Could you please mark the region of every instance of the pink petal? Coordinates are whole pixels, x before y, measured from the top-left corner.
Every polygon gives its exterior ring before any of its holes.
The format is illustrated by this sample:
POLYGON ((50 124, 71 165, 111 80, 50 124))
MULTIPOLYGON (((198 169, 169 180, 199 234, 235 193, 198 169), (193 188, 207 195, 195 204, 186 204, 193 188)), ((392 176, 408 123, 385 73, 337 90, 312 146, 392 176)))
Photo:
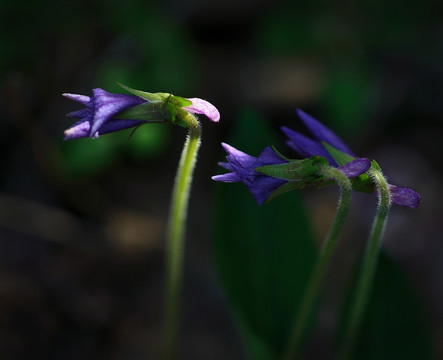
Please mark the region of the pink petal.
POLYGON ((192 104, 188 106, 183 108, 191 113, 202 114, 209 118, 210 120, 214 122, 218 122, 220 119, 220 114, 216 107, 207 101, 199 98, 190 98, 186 99, 189 100, 193 103, 192 104))

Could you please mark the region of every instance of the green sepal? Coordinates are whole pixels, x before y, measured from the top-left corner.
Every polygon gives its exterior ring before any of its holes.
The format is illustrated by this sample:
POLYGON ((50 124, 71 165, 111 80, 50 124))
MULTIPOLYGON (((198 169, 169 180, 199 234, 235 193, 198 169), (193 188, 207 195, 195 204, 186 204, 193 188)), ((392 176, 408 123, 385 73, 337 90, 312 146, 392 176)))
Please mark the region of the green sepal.
POLYGON ((269 165, 258 167, 255 170, 255 171, 268 176, 281 179, 290 181, 294 181, 309 182, 314 175, 318 170, 319 166, 328 166, 328 161, 324 157, 318 156, 314 156, 308 159, 296 160, 292 160, 288 163, 283 164, 269 165))
POLYGON ((173 120, 170 121, 175 125, 177 125, 185 128, 189 128, 190 126, 190 124, 188 120, 187 122, 187 117, 189 116, 193 116, 193 115, 182 109, 178 108, 174 108, 173 114, 174 116, 173 120))
POLYGON ((193 104, 191 101, 185 98, 166 93, 150 93, 134 89, 120 83, 118 83, 122 88, 134 95, 146 100, 147 102, 126 110, 118 114, 117 119, 126 119, 143 120, 147 122, 164 122, 168 121, 174 124, 187 128, 190 126, 186 119, 190 114, 182 108, 193 104))
POLYGON ((117 114, 114 118, 118 119, 122 119, 141 120, 148 122, 157 122, 166 121, 168 117, 168 110, 161 101, 154 101, 148 103, 148 102, 132 107, 121 112, 117 114))
POLYGON ((118 82, 117 83, 118 85, 132 94, 148 101, 159 101, 163 102, 172 94, 166 93, 151 93, 138 90, 134 89, 131 88, 118 82))
POLYGON ((172 103, 175 106, 179 108, 186 107, 192 105, 192 102, 189 100, 185 98, 177 96, 171 95, 168 101, 172 103))
POLYGON ((289 181, 279 187, 270 194, 266 200, 266 204, 281 194, 294 190, 298 190, 317 185, 325 180, 324 176, 318 175, 318 168, 324 166, 329 166, 327 161, 324 157, 316 156, 311 157, 311 158, 299 160, 295 160, 287 159, 290 163, 263 166, 256 168, 255 171, 268 176, 289 181))
POLYGON ((166 103, 171 103, 172 105, 180 108, 192 105, 191 101, 185 98, 173 95, 169 93, 160 93, 162 92, 154 93, 144 92, 144 91, 133 89, 125 85, 118 83, 118 85, 129 92, 134 95, 142 98, 150 102, 159 101, 166 103))
MULTIPOLYGON (((325 182, 322 176, 317 178, 313 177, 307 177, 306 179, 300 180, 290 181, 282 185, 275 190, 269 195, 265 201, 265 203, 268 203, 280 195, 290 191, 297 190, 305 189, 305 188, 324 184, 325 182)), ((333 181, 330 185, 336 184, 333 181)))
POLYGON ((355 159, 355 158, 343 152, 332 146, 326 142, 322 141, 322 144, 329 154, 337 163, 340 166, 344 165, 355 159))
POLYGON ((372 160, 371 163, 371 168, 374 168, 379 171, 382 171, 381 168, 378 163, 374 160, 372 160))
POLYGON ((271 147, 274 152, 281 158, 289 162, 293 161, 297 161, 299 160, 293 159, 291 159, 281 154, 275 147, 275 146, 272 145, 271 147))

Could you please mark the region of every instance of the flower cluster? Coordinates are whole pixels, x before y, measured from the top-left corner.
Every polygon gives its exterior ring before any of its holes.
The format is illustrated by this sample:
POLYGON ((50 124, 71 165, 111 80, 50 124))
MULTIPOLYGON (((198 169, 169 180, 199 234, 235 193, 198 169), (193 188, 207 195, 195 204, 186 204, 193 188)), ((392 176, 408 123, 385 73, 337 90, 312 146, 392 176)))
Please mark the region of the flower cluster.
MULTIPOLYGON (((304 158, 319 156, 326 159, 330 166, 337 167, 349 178, 356 178, 356 183, 373 182, 365 173, 371 166, 371 162, 364 158, 357 158, 346 144, 331 130, 312 117, 301 110, 297 110, 298 115, 311 133, 313 139, 286 127, 280 128, 288 138, 286 144, 304 158)), ((243 182, 248 188, 258 203, 261 204, 276 190, 290 181, 266 175, 256 169, 264 165, 273 165, 285 163, 291 161, 278 155, 271 149, 267 148, 256 158, 242 152, 226 144, 222 144, 227 153, 227 162, 219 164, 230 172, 225 174, 214 176, 212 180, 224 182, 243 182)), ((392 202, 395 204, 415 208, 419 206, 420 200, 420 195, 408 188, 403 188, 389 184, 392 202)), ((318 179, 312 179, 311 184, 318 183, 318 179)))
POLYGON ((81 119, 64 132, 65 140, 80 138, 85 137, 97 138, 99 135, 134 127, 147 122, 162 122, 170 120, 174 122, 177 115, 181 116, 183 112, 193 114, 202 114, 208 117, 212 122, 218 122, 220 118, 219 112, 213 105, 206 101, 198 98, 191 98, 187 99, 174 96, 170 94, 162 93, 156 93, 152 94, 125 87, 123 87, 134 95, 118 94, 113 94, 99 88, 93 90, 93 97, 82 95, 65 93, 63 96, 83 104, 85 108, 69 113, 68 117, 81 119))

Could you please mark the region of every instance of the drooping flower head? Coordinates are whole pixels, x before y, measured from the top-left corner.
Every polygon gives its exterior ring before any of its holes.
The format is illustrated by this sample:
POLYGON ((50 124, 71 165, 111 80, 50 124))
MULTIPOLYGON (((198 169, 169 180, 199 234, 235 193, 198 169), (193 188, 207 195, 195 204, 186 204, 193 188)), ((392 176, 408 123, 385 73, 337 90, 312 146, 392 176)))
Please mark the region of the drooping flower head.
MULTIPOLYGON (((374 191, 374 184, 371 178, 365 173, 372 167, 379 169, 378 164, 366 158, 357 158, 348 146, 331 130, 309 115, 300 110, 296 111, 314 138, 308 137, 298 132, 286 127, 281 128, 288 138, 286 144, 302 156, 305 160, 292 160, 283 157, 268 147, 256 158, 240 151, 226 144, 222 144, 228 154, 226 162, 219 164, 230 172, 212 177, 214 181, 229 182, 244 182, 259 204, 286 191, 326 183, 324 178, 316 176, 316 166, 322 165, 321 159, 325 159, 329 166, 338 167, 346 176, 352 180, 354 189, 359 191, 368 192, 374 191), (285 176, 279 176, 285 171, 290 171, 299 175, 290 180, 285 176), (270 165, 289 164, 276 171, 271 170, 270 165)), ((408 188, 403 188, 389 184, 391 199, 394 204, 415 208, 419 206, 420 200, 420 195, 408 188)))
POLYGON ((83 104, 86 108, 67 114, 68 117, 81 119, 65 131, 65 140, 87 137, 96 138, 100 135, 137 126, 147 122, 164 122, 168 121, 183 126, 187 126, 183 119, 188 114, 202 114, 208 117, 212 122, 218 122, 220 118, 219 112, 213 105, 206 101, 198 98, 192 98, 188 99, 179 97, 166 93, 147 93, 121 85, 133 95, 121 94, 113 94, 99 88, 93 90, 93 97, 82 95, 65 93, 63 96, 83 104))
MULTIPOLYGON (((300 160, 289 160, 276 153, 272 148, 266 147, 257 158, 247 154, 227 144, 221 143, 228 155, 226 156, 227 161, 218 164, 230 172, 212 177, 213 180, 226 183, 243 182, 249 190, 259 205, 271 197, 274 197, 284 192, 294 189, 299 189, 317 184, 321 181, 328 180, 317 174, 318 166, 327 165, 327 160, 319 156, 314 156, 308 159, 300 160), (276 174, 272 176, 265 175, 261 170, 273 166, 287 163, 287 167, 282 171, 293 171, 292 177, 292 181, 283 176, 276 174)), ((352 177, 357 176, 368 170, 370 166, 370 160, 366 159, 356 159, 338 168, 347 176, 352 177)))
MULTIPOLYGON (((312 139, 298 132, 286 127, 282 127, 281 129, 289 139, 285 143, 303 157, 309 157, 315 155, 324 156, 332 166, 338 166, 355 158, 355 156, 348 146, 331 130, 308 114, 298 109, 297 112, 300 118, 313 136, 312 139)), ((394 204, 415 208, 419 206, 420 200, 420 195, 411 189, 398 187, 394 185, 389 184, 391 199, 394 204)), ((366 185, 372 181, 366 175, 359 177, 360 183, 356 182, 356 188, 358 191, 360 185, 366 185)), ((372 166, 378 166, 374 161, 372 166)))

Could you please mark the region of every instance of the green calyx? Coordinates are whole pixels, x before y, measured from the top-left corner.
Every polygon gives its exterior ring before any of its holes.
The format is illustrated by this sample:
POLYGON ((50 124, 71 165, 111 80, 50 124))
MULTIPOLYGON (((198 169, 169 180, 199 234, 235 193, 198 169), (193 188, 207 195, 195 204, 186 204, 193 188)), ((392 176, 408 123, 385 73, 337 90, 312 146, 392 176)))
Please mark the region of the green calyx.
POLYGON ((328 161, 324 157, 318 156, 314 156, 310 158, 299 160, 293 160, 287 159, 290 163, 263 166, 256 168, 255 171, 264 175, 284 180, 288 180, 288 182, 279 187, 267 198, 266 202, 269 202, 278 196, 289 191, 303 189, 307 187, 319 185, 323 182, 327 181, 325 177, 320 174, 320 168, 327 166, 329 166, 328 161))
POLYGON ((193 116, 182 108, 193 104, 191 101, 185 98, 166 93, 151 93, 133 89, 125 85, 118 83, 122 88, 134 95, 148 101, 121 112, 115 118, 124 119, 143 120, 147 122, 170 122, 176 125, 189 128, 194 121, 190 121, 189 116, 193 116))
POLYGON ((169 103, 179 108, 188 106, 192 104, 192 102, 186 98, 175 96, 169 93, 160 93, 162 92, 154 93, 144 92, 144 91, 133 89, 125 85, 118 83, 118 85, 132 94, 139 97, 144 99, 150 102, 154 102, 159 101, 165 103, 169 103))
POLYGON ((296 160, 290 160, 290 163, 263 166, 256 168, 255 171, 268 176, 285 180, 297 182, 306 182, 311 180, 316 177, 315 174, 317 173, 320 166, 328 166, 327 160, 323 157, 318 156, 314 156, 308 159, 296 160))
MULTIPOLYGON (((324 175, 324 169, 330 166, 326 158, 319 156, 313 156, 310 158, 298 160, 289 159, 279 154, 279 156, 288 161, 288 163, 272 165, 268 165, 255 168, 255 171, 264 175, 288 181, 273 191, 266 201, 267 202, 284 193, 294 190, 298 190, 310 187, 325 187, 334 185, 336 182, 324 175)), ((368 174, 371 170, 376 170, 381 171, 380 167, 375 160, 372 160, 370 169, 365 173, 350 179, 353 190, 366 193, 372 193, 375 189, 375 184, 372 178, 368 174)), ((342 166, 356 159, 355 158, 341 151, 327 143, 323 142, 322 144, 332 158, 336 161, 339 166, 342 166)))

